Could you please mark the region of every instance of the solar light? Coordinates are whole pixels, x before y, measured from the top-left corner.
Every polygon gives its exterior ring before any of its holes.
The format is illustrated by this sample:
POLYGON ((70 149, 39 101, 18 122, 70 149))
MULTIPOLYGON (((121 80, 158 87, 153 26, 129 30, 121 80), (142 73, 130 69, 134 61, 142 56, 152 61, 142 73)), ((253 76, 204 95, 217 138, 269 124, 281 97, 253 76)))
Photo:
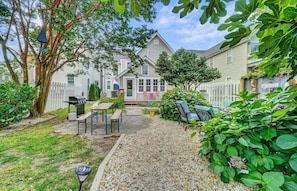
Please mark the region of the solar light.
POLYGON ((82 165, 83 166, 79 166, 75 171, 78 178, 80 184, 79 191, 81 191, 82 185, 83 183, 91 172, 91 170, 92 170, 90 166, 82 165))

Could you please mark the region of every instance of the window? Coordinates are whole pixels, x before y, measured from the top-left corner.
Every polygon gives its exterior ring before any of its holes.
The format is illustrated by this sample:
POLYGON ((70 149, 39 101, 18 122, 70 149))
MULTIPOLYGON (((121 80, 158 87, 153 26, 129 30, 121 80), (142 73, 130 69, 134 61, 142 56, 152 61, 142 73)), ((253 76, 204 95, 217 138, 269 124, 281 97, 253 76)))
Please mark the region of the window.
POLYGON ((67 77, 67 81, 68 85, 74 85, 74 74, 68 74, 67 77))
POLYGON ((87 82, 87 88, 89 92, 90 86, 90 79, 88 77, 87 82))
POLYGON ((118 74, 118 68, 114 68, 113 71, 113 76, 117 76, 118 74))
POLYGON ((106 87, 107 90, 111 90, 111 81, 109 80, 107 80, 106 87))
POLYGON ((97 69, 99 68, 99 64, 96 62, 94 62, 94 68, 97 69))
POLYGON ((232 54, 231 50, 228 50, 227 53, 227 64, 231 64, 232 62, 232 54))
POLYGON ((97 80, 96 79, 94 83, 97 84, 95 85, 99 87, 99 81, 97 80))
POLYGON ((157 92, 158 90, 158 79, 153 79, 153 92, 157 92))
POLYGON ((144 64, 142 67, 142 75, 148 75, 148 64, 144 64))
POLYGON ((160 91, 163 92, 165 91, 165 82, 166 81, 162 80, 160 82, 160 91))
POLYGON ((149 92, 151 91, 151 80, 150 79, 146 79, 146 91, 149 92))
POLYGON ((258 43, 250 43, 250 53, 255 52, 259 51, 258 50, 258 43))
POLYGON ((210 58, 210 63, 209 65, 212 69, 214 66, 214 58, 212 58, 214 57, 210 58))
POLYGON ((138 84, 139 92, 143 92, 144 88, 144 80, 143 79, 139 79, 138 84))

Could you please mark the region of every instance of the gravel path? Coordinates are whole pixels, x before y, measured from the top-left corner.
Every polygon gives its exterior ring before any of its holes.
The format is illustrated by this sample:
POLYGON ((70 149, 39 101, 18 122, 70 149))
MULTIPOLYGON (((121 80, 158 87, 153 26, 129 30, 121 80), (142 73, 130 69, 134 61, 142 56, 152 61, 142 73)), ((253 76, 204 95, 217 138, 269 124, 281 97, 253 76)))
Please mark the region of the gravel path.
POLYGON ((140 130, 133 134, 126 135, 106 166, 100 184, 99 190, 102 191, 162 191, 215 191, 247 191, 250 189, 238 183, 232 182, 228 185, 221 182, 219 177, 208 168, 208 160, 198 155, 199 143, 199 137, 190 138, 191 130, 184 131, 181 125, 176 122, 168 121, 155 116, 150 124, 148 128, 140 130))

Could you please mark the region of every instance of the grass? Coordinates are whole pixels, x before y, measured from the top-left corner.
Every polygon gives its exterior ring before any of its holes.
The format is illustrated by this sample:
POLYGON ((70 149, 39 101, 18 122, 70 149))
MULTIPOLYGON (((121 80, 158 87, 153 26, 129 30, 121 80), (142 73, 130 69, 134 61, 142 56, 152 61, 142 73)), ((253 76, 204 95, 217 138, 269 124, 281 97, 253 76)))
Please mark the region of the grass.
POLYGON ((89 190, 93 181, 99 165, 105 157, 94 155, 92 142, 85 137, 70 135, 61 135, 54 132, 52 126, 66 118, 68 110, 67 109, 59 110, 52 113, 58 116, 51 120, 38 125, 32 126, 23 130, 18 131, 14 131, 0 138, 0 170, 2 175, 0 180, 1 190, 6 191, 25 191, 29 190, 44 191, 55 191, 78 190, 79 186, 78 180, 75 173, 75 169, 83 163, 92 167, 92 172, 83 185, 83 190, 89 190))

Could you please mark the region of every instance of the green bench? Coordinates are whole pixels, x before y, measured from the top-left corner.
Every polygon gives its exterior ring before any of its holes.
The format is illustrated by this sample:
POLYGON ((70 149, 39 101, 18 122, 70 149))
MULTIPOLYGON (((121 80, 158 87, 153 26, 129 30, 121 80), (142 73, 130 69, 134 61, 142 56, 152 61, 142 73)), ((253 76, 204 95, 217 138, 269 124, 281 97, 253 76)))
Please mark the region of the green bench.
POLYGON ((120 117, 122 122, 122 110, 121 109, 117 109, 112 115, 110 118, 111 124, 111 133, 112 131, 112 124, 113 122, 117 122, 118 124, 118 131, 119 133, 119 129, 120 117))

